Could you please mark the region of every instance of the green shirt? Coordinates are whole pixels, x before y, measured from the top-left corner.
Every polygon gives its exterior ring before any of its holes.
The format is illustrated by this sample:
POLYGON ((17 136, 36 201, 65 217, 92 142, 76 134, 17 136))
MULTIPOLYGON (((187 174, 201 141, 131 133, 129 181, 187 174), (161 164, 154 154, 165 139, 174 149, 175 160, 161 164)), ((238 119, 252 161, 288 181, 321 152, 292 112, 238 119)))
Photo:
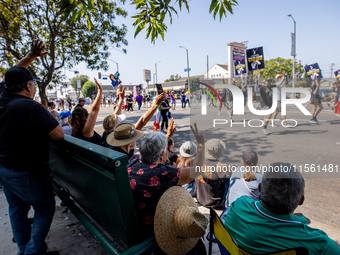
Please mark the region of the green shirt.
POLYGON ((250 198, 246 196, 242 196, 232 203, 230 209, 225 218, 225 225, 231 235, 239 246, 246 251, 253 254, 258 254, 271 253, 292 248, 301 247, 306 247, 309 251, 309 255, 335 255, 340 253, 337 243, 328 237, 326 233, 321 230, 312 228, 306 225, 307 220, 304 216, 300 217, 289 214, 283 215, 276 214, 264 208, 259 201, 255 202, 250 198))

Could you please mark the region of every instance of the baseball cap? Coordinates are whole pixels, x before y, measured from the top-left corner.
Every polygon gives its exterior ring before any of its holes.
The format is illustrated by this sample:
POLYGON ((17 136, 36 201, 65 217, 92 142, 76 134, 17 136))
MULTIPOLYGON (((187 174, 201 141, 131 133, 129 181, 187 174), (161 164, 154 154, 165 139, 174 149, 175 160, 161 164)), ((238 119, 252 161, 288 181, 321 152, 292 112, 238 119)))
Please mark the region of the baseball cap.
POLYGON ((242 159, 247 165, 254 166, 258 163, 258 157, 256 152, 252 150, 248 150, 243 153, 242 159))
POLYGON ((11 67, 5 74, 5 81, 6 85, 17 84, 23 84, 33 80, 36 81, 42 81, 40 78, 33 76, 29 70, 23 67, 19 66, 13 66, 15 67, 11 67))
POLYGON ((63 119, 68 117, 71 116, 71 112, 67 110, 65 110, 61 112, 60 115, 60 119, 63 119))

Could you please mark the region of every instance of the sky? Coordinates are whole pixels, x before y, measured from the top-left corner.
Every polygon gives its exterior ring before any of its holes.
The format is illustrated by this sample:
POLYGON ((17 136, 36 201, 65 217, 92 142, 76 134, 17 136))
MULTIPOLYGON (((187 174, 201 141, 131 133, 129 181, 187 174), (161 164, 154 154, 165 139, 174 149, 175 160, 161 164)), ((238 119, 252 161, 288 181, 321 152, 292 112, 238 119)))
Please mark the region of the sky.
MULTIPOLYGON (((197 75, 203 75, 207 70, 207 54, 209 58, 209 69, 215 64, 224 64, 228 62, 228 43, 248 41, 248 48, 263 46, 265 60, 279 57, 287 59, 291 58, 291 34, 295 28, 292 18, 286 15, 291 14, 296 22, 296 59, 304 65, 318 62, 323 74, 324 78, 330 78, 331 63, 334 63, 333 72, 340 69, 340 35, 336 26, 340 20, 339 10, 340 0, 288 0, 282 1, 274 0, 239 0, 239 5, 234 7, 234 15, 229 15, 220 22, 219 18, 214 20, 213 15, 208 13, 211 0, 197 0, 189 2, 190 12, 183 10, 178 12, 178 16, 173 16, 173 23, 166 22, 168 29, 163 40, 159 38, 154 45, 150 39, 146 39, 144 30, 134 39, 133 16, 136 12, 134 6, 128 5, 123 6, 128 12, 129 18, 119 18, 114 21, 116 25, 125 24, 129 30, 126 36, 129 45, 124 47, 127 51, 126 55, 119 49, 110 49, 110 59, 118 63, 121 81, 125 85, 147 84, 143 79, 143 69, 151 70, 152 80, 149 84, 154 84, 153 75, 155 71, 155 63, 157 63, 157 82, 161 83, 172 75, 178 74, 182 77, 186 77, 187 58, 185 49, 178 47, 183 46, 188 49, 189 57, 190 76, 197 75)), ((98 77, 98 71, 87 70, 84 62, 74 68, 82 74, 87 74, 91 80, 98 77)), ((101 71, 103 75, 116 72, 116 64, 108 60, 110 67, 109 72, 101 71)), ((65 72, 69 79, 75 76, 72 72, 65 72)), ((109 81, 102 80, 102 84, 109 84, 109 81)))

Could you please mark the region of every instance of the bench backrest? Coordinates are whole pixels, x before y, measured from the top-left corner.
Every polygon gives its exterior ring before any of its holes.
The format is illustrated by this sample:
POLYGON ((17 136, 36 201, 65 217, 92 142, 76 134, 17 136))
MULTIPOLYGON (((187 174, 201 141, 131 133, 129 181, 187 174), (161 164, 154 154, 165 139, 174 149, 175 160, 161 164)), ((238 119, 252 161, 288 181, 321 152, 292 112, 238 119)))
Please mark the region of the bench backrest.
POLYGON ((128 177, 127 168, 128 159, 126 155, 67 135, 65 135, 65 139, 51 143, 49 167, 50 167, 53 179, 68 192, 71 197, 98 223, 112 236, 116 238, 125 248, 131 247, 138 242, 138 226, 135 211, 134 203, 128 177))

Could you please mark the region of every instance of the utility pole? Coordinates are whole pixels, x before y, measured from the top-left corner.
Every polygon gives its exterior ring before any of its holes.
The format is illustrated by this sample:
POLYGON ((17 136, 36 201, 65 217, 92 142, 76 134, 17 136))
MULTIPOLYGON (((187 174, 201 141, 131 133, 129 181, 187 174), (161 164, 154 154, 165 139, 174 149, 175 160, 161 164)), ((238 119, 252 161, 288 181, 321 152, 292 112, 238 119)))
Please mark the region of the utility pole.
POLYGON ((332 80, 333 69, 334 63, 331 63, 331 78, 332 80))

